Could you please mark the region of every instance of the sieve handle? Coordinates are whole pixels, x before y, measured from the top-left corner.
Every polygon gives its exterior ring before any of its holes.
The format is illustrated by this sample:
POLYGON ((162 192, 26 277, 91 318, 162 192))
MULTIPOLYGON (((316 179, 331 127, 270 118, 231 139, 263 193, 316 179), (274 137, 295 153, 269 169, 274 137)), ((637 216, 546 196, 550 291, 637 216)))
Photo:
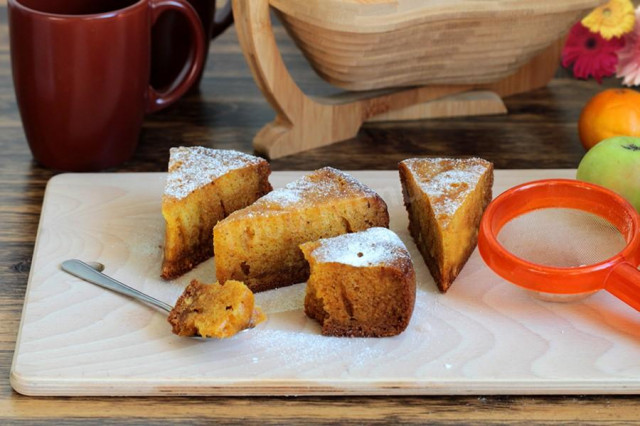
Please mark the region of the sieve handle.
POLYGON ((634 266, 627 262, 616 265, 605 281, 604 288, 612 294, 640 312, 640 271, 634 266))

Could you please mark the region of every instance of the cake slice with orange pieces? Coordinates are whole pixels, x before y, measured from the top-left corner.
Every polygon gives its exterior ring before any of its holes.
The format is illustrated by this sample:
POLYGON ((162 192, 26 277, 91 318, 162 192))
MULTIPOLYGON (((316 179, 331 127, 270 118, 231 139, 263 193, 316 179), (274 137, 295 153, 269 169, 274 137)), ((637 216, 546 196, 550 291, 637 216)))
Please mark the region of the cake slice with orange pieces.
POLYGON ((326 167, 305 175, 281 188, 274 190, 246 208, 236 211, 217 224, 214 229, 214 242, 216 277, 221 284, 229 280, 243 281, 254 293, 306 281, 309 276, 309 267, 299 246, 303 243, 320 239, 363 230, 373 227, 389 227, 389 217, 386 204, 378 194, 348 174, 330 167, 326 167))
POLYGON ((187 272, 213 255, 213 228, 217 222, 236 210, 246 207, 272 189, 268 180, 270 169, 268 162, 261 158, 235 151, 196 147, 171 148, 167 179, 162 201, 162 213, 166 223, 164 254, 161 277, 165 279, 173 279, 187 272))
POLYGON ((481 158, 414 158, 405 160, 399 163, 400 178, 403 190, 404 203, 409 215, 409 230, 439 289, 443 293, 447 291, 476 247, 479 225, 483 212, 492 198, 493 172, 493 164, 481 158))

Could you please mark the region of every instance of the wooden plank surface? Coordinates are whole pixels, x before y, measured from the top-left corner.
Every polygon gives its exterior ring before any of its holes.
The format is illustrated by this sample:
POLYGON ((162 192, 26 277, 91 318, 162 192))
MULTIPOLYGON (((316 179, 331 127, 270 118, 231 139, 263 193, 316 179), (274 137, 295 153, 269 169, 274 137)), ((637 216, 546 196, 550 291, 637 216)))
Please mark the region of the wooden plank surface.
MULTIPOLYGON (((309 397, 288 398, 280 397, 244 398, 210 397, 120 398, 78 397, 73 398, 27 397, 14 393, 9 384, 9 374, 31 262, 45 185, 57 173, 33 163, 22 130, 11 79, 5 0, 0 0, 0 94, 0 182, 0 409, 0 424, 87 424, 99 422, 113 424, 167 424, 173 422, 196 424, 219 422, 235 424, 330 423, 353 424, 393 423, 432 424, 591 424, 600 423, 625 425, 637 423, 640 416, 640 398, 631 395, 503 396, 309 397)), ((498 168, 575 168, 584 152, 577 138, 576 121, 583 105, 590 97, 605 87, 619 87, 619 81, 612 79, 606 80, 604 86, 572 79, 562 69, 548 87, 508 98, 505 102, 510 114, 503 116, 366 124, 353 140, 272 161, 274 170, 308 170, 329 164, 344 169, 394 170, 398 161, 415 155, 478 155, 493 161, 498 168)), ((273 112, 256 87, 239 50, 234 31, 229 31, 213 43, 200 93, 185 98, 172 109, 147 118, 134 159, 111 172, 161 172, 166 170, 169 148, 178 144, 231 148, 250 152, 252 138, 262 126, 273 119, 273 112)), ((295 79, 308 94, 329 95, 337 92, 316 77, 281 28, 276 28, 278 43, 295 79)))
MULTIPOLYGON (((215 281, 213 258, 182 277, 167 283, 159 278, 165 224, 159 211, 166 174, 63 174, 50 181, 47 189, 11 376, 13 388, 26 395, 347 395, 481 394, 640 393, 640 319, 635 310, 604 292, 572 304, 542 302, 494 275, 475 251, 447 295, 439 293, 408 231, 408 222, 397 171, 354 171, 352 175, 381 195, 388 205, 392 229, 402 238, 414 261, 418 289, 413 317, 406 331, 399 336, 383 339, 334 338, 320 335, 318 324, 303 314, 304 283, 256 294, 256 301, 268 316, 268 322, 230 339, 202 341, 171 335, 165 314, 69 276, 58 268, 68 258, 103 262, 109 275, 172 305, 190 280, 215 281)), ((497 170, 493 189, 496 195, 517 184, 549 177, 573 178, 576 170, 497 170)), ((270 179, 276 189, 303 175, 299 172, 275 172, 270 179)))

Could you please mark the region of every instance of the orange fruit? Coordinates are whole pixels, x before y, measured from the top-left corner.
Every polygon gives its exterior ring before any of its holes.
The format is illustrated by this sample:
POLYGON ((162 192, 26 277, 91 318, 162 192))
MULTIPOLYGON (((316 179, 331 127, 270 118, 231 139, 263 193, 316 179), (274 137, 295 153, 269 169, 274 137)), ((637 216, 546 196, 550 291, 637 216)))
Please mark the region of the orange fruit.
POLYGON ((582 144, 587 151, 601 141, 612 136, 640 136, 640 93, 631 89, 618 88, 614 89, 607 89, 595 95, 584 107, 579 118, 578 124, 579 136, 582 144))

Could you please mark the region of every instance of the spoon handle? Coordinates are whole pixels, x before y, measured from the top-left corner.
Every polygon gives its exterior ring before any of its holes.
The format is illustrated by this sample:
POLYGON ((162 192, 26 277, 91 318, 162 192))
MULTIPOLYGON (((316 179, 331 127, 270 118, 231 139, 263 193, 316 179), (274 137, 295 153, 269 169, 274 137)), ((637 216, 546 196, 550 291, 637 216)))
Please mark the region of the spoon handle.
POLYGON ((64 271, 86 281, 129 297, 148 303, 168 312, 172 310, 171 306, 124 284, 96 270, 87 264, 77 259, 71 259, 62 262, 61 267, 64 271))

